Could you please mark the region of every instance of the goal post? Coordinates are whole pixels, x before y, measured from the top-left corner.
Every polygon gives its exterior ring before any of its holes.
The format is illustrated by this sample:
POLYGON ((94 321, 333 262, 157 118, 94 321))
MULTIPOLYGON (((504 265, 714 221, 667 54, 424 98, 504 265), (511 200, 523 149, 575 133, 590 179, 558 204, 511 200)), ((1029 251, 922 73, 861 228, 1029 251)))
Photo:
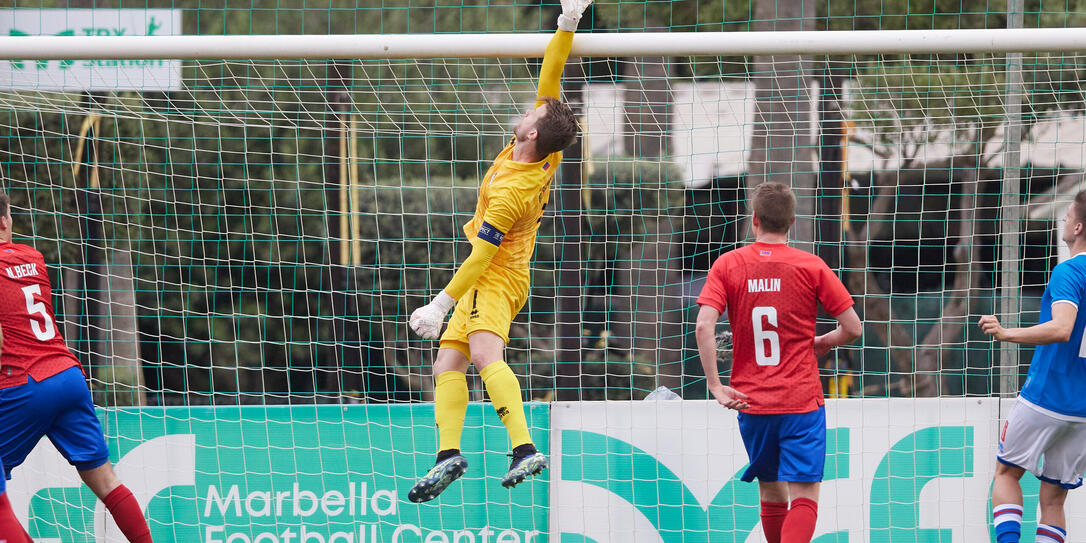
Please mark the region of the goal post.
MULTIPOLYGON (((96 36, 38 36, 0 37, 0 59, 15 60, 30 58, 46 60, 81 59, 158 59, 227 60, 469 58, 540 58, 550 34, 464 34, 444 35, 394 34, 350 35, 96 36)), ((1076 51, 1086 49, 1086 39, 1081 28, 1012 29, 746 32, 584 33, 576 36, 571 55, 577 57, 716 56, 786 55, 949 54, 1076 51)))

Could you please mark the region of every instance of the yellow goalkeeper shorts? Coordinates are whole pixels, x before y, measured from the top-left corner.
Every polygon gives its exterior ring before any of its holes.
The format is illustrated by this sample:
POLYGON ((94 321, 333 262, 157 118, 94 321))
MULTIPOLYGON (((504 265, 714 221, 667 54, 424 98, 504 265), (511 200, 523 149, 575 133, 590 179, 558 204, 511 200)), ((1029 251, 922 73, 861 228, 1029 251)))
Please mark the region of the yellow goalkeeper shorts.
POLYGON ((440 348, 450 348, 458 350, 470 359, 468 339, 471 334, 480 331, 487 331, 498 335, 507 344, 509 340, 509 332, 512 321, 527 301, 530 287, 530 269, 512 269, 491 265, 458 302, 446 329, 440 339, 440 348))

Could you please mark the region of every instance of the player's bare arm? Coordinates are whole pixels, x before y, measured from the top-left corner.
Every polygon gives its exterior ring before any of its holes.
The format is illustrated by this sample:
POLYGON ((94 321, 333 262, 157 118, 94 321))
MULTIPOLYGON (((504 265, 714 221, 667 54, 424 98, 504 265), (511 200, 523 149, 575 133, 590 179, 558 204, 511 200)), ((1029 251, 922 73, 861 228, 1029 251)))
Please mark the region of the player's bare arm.
POLYGON ((815 337, 814 345, 814 353, 816 357, 821 357, 832 349, 839 346, 849 344, 859 338, 862 333, 862 324, 854 308, 851 307, 834 317, 839 324, 833 331, 815 337))
POLYGON ((1077 308, 1074 304, 1058 301, 1052 304, 1052 317, 1050 321, 1029 327, 1017 328, 1004 328, 995 315, 986 315, 981 317, 978 324, 984 333, 990 335, 996 340, 1029 345, 1042 345, 1069 341, 1077 316, 1077 308))
POLYGON ((707 305, 702 305, 697 316, 695 329, 698 348, 703 369, 707 382, 708 389, 715 399, 726 408, 739 410, 748 408, 747 395, 731 387, 725 385, 721 382, 717 365, 717 347, 715 335, 715 327, 721 313, 714 307, 707 305))

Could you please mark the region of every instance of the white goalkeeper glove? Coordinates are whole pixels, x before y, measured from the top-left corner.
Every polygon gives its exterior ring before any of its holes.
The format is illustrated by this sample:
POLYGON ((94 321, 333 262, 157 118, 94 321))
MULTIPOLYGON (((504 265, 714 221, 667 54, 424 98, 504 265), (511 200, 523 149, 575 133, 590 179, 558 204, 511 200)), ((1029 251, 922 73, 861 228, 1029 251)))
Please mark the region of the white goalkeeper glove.
POLYGON ((445 319, 449 311, 457 301, 442 290, 430 303, 415 310, 410 316, 409 325, 420 337, 430 340, 438 339, 445 319))
POLYGON ((568 32, 575 32, 582 15, 592 0, 561 0, 562 8, 562 13, 558 18, 558 29, 568 32))

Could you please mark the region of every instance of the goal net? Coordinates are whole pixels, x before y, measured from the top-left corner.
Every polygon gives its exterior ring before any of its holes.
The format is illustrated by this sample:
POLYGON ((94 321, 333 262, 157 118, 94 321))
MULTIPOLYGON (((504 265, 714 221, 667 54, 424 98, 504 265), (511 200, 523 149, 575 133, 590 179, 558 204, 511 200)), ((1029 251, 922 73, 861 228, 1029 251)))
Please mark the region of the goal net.
MULTIPOLYGON (((524 388, 533 437, 555 464, 549 474, 510 493, 499 486, 510 444, 474 371, 464 440, 472 470, 434 505, 416 506, 402 497, 430 465, 436 448, 430 368, 437 346, 410 333, 406 317, 443 287, 470 250, 460 229, 473 213, 481 177, 534 96, 542 34, 534 54, 505 55, 498 39, 490 58, 459 56, 438 34, 425 37, 432 53, 415 58, 231 60, 117 60, 11 59, 0 70, 0 185, 12 196, 15 242, 34 245, 49 266, 60 330, 86 369, 118 472, 141 500, 156 540, 236 543, 406 541, 747 541, 758 532, 756 488, 735 481, 746 460, 731 418, 706 402, 642 402, 663 386, 691 401, 707 398, 692 329, 697 296, 714 258, 749 241, 747 193, 762 180, 792 184, 800 201, 794 243, 824 258, 847 284, 866 327, 863 338, 819 361, 831 409, 829 488, 820 515, 818 541, 935 537, 986 542, 991 457, 1003 396, 1016 394, 1031 350, 1001 349, 975 327, 978 315, 994 313, 1011 325, 1035 323, 1042 291, 1060 255, 1059 222, 1075 192, 1086 188, 1086 123, 1083 90, 1086 56, 1050 46, 900 53, 900 45, 868 34, 862 51, 744 49, 726 35, 715 53, 700 44, 656 54, 628 35, 588 36, 601 53, 570 59, 562 92, 581 120, 582 136, 560 167, 532 261, 532 296, 513 324, 505 356, 524 388)), ((46 443, 16 471, 8 489, 31 535, 42 541, 122 541, 102 506, 46 443)), ((718 331, 721 371, 730 369, 729 332, 723 320, 718 331)), ((1070 526, 1086 530, 1082 509, 1072 508, 1070 526)))

